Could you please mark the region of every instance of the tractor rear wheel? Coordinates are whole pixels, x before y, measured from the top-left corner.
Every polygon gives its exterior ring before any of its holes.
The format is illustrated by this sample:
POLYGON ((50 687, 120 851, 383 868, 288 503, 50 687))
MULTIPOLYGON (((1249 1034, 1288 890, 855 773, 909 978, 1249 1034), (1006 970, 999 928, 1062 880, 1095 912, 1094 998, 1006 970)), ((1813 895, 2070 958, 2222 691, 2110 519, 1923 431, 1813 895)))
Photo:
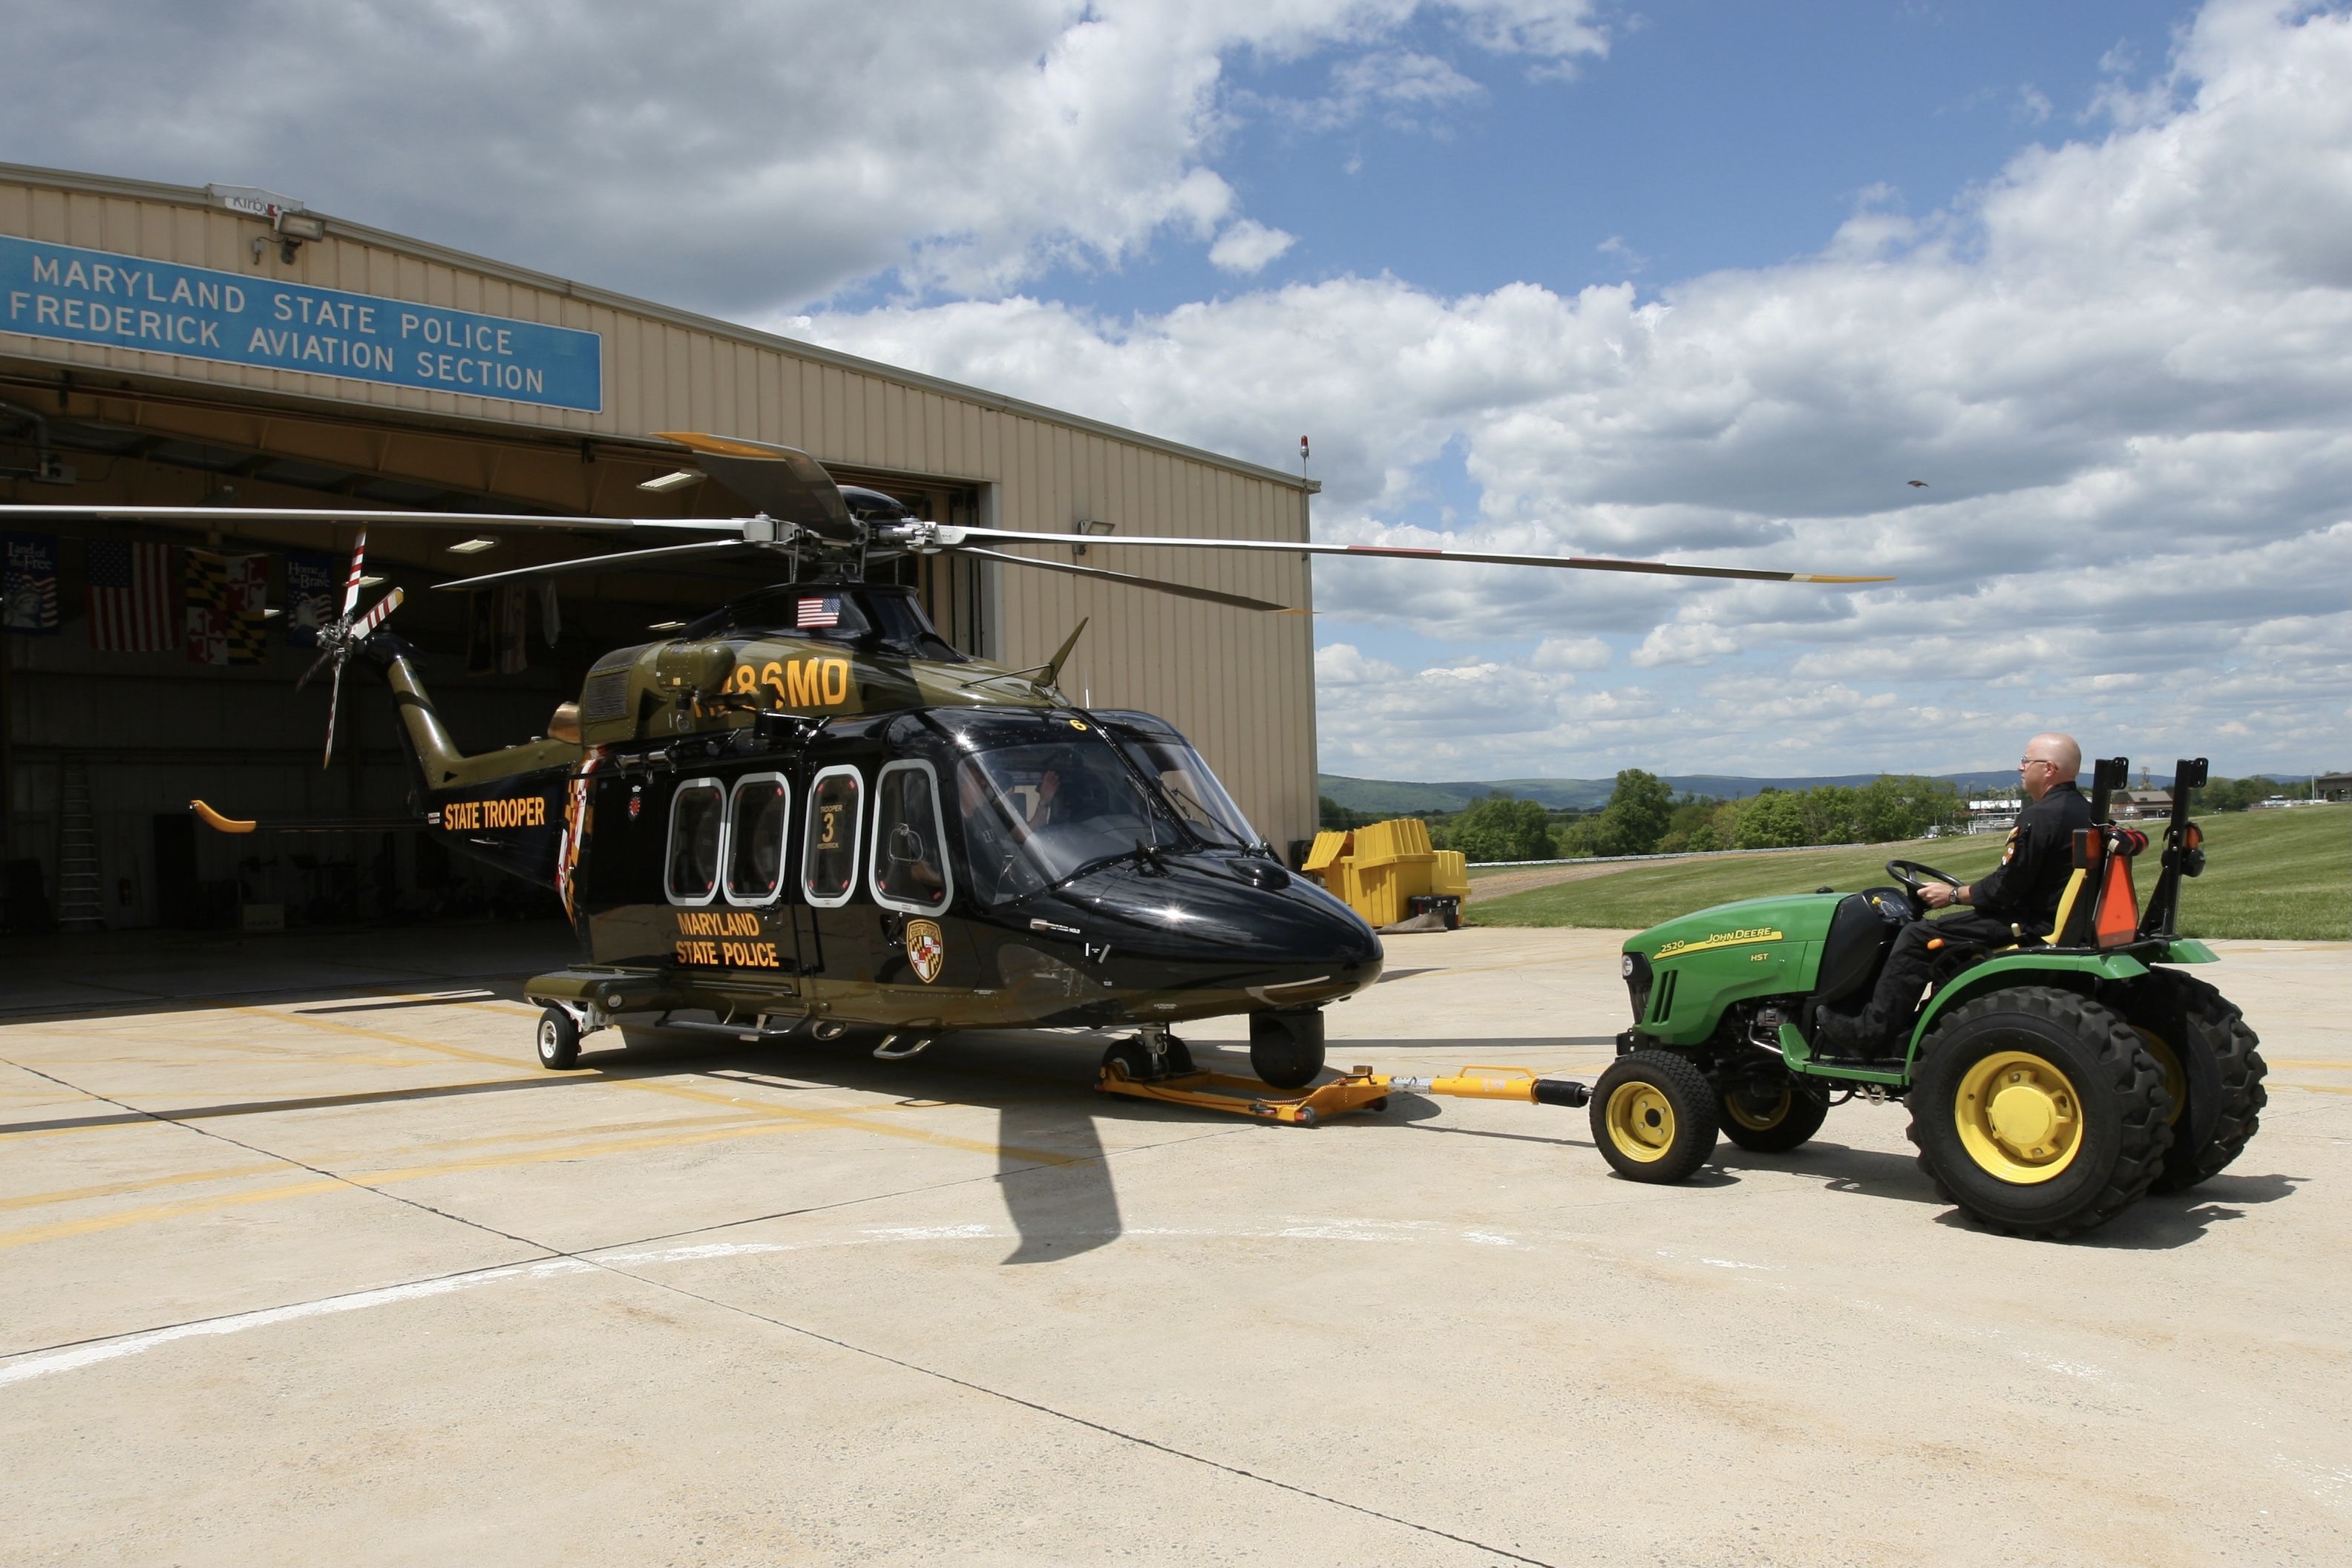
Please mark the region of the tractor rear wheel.
POLYGON ((1590 1125, 1601 1155, 1622 1176, 1646 1183, 1676 1184, 1695 1173, 1714 1150, 1718 1132, 1718 1095, 1704 1075, 1686 1059, 1667 1051, 1641 1051, 1620 1057, 1600 1076, 1590 1097, 1590 1125))
POLYGON ((1721 1130, 1736 1145, 1751 1152, 1773 1154, 1790 1152, 1811 1139, 1823 1124, 1829 1108, 1826 1100, 1785 1072, 1777 1079, 1751 1079, 1730 1086, 1721 1096, 1721 1130))
POLYGON ((2266 1066, 2257 1048, 2258 1040, 2238 1009, 2210 984, 2189 976, 2161 968, 2133 983, 2121 993, 2121 1009, 2162 1071, 2172 1101, 2172 1142, 2151 1191, 2183 1192, 2220 1172, 2237 1157, 2253 1135, 2266 1101, 2266 1066))
POLYGON ((1924 1042, 1910 1096, 1912 1140, 1938 1195, 1982 1224, 2012 1234, 2057 1238, 2101 1225, 2141 1197, 2159 1173, 2171 1134, 2161 1070, 2121 1016, 2099 1003, 2059 988, 2004 988, 1963 1003, 1924 1042))

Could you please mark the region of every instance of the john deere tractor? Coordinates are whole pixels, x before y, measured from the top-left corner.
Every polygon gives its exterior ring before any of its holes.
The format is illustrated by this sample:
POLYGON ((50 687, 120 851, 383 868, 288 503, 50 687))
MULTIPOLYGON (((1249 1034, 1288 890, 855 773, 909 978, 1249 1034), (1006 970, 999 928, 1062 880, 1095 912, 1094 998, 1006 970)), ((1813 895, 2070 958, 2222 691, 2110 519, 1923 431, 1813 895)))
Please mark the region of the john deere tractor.
POLYGON ((2158 878, 2144 911, 2134 892, 2133 863, 2150 843, 2141 831, 2109 821, 2108 798, 2126 779, 2127 758, 2095 764, 2092 827, 2074 835, 2074 866, 2052 934, 1990 953, 1956 951, 1941 959, 1900 1054, 1870 1061, 1839 1060, 1813 1048, 1822 1009, 1867 997, 1904 923, 1927 914, 1921 885, 1958 880, 1914 861, 1888 861, 1889 886, 1734 902, 1664 923, 1627 941, 1621 962, 1635 1019, 1590 1099, 1592 1131, 1604 1157, 1625 1177, 1656 1184, 1685 1180, 1711 1155, 1719 1131, 1746 1150, 1790 1152, 1815 1135, 1831 1107, 1853 1098, 1906 1101, 1918 1162, 1942 1197, 1988 1227, 2016 1234, 2057 1238, 2103 1224, 2147 1192, 2184 1190, 2224 1169, 2248 1145, 2265 1101, 2263 1062, 2242 1014, 2211 986, 2175 967, 2216 962, 2209 946, 2174 934, 2179 883, 2204 869, 2200 830, 2187 817, 2189 791, 2206 781, 2205 758, 2178 762, 2158 878))

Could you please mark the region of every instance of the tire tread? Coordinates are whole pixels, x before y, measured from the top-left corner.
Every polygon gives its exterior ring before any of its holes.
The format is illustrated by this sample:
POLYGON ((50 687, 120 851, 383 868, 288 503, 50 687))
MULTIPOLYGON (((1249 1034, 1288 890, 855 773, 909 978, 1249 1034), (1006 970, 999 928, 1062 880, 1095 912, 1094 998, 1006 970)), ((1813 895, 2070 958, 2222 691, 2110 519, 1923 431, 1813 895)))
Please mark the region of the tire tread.
POLYGON ((2092 998, 2054 987, 2005 988, 1960 1004, 1922 1044, 1921 1066, 1943 1036, 1973 1020, 2008 1011, 2024 1011, 2094 1044, 2098 1064, 2122 1102, 2121 1148, 2106 1182, 2093 1200, 2063 1218, 2047 1223, 2012 1221, 1985 1214, 1946 1183, 1927 1153, 1916 1103, 1906 1134, 1918 1151, 1914 1159, 1940 1198, 1988 1228, 2004 1234, 2055 1239, 2086 1231, 2106 1222, 2145 1195, 2161 1173, 2171 1134, 2162 1071, 2119 1014, 2092 998))

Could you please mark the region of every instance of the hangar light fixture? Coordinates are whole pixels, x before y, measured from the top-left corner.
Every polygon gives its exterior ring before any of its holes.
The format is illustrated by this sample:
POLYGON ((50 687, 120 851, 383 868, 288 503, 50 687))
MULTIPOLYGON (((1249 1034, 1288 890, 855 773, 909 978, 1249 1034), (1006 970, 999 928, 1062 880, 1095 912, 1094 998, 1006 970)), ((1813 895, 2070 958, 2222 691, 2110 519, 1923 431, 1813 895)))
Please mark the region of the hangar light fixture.
POLYGON ((478 554, 496 548, 500 541, 496 538, 484 537, 467 539, 447 547, 448 552, 467 556, 478 554))
POLYGON ((686 622, 674 620, 647 624, 646 630, 654 632, 671 632, 684 629, 686 622))
POLYGON ((363 589, 381 585, 385 580, 382 576, 371 574, 360 577, 357 580, 357 586, 363 589))
MULTIPOLYGON (((1107 521, 1081 519, 1073 524, 1073 532, 1084 536, 1102 537, 1114 533, 1117 525, 1107 521)), ((1089 549, 1086 543, 1080 542, 1073 545, 1074 557, 1084 557, 1089 549)))
POLYGON ((703 481, 707 476, 698 471, 682 469, 637 485, 639 489, 658 494, 666 494, 685 488, 703 481))

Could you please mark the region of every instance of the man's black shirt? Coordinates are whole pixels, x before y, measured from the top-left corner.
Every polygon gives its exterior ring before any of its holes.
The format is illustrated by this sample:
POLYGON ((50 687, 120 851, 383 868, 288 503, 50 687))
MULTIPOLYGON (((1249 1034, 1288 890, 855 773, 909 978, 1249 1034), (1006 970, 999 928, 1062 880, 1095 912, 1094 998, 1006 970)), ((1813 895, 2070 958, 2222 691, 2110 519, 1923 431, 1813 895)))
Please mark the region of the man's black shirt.
POLYGON ((2073 868, 2072 833, 2093 825, 2091 806, 2072 780, 2057 783, 2021 812, 2010 832, 2000 865, 1972 886, 1970 906, 2016 925, 2026 933, 2046 936, 2053 931, 2058 906, 2073 868))

